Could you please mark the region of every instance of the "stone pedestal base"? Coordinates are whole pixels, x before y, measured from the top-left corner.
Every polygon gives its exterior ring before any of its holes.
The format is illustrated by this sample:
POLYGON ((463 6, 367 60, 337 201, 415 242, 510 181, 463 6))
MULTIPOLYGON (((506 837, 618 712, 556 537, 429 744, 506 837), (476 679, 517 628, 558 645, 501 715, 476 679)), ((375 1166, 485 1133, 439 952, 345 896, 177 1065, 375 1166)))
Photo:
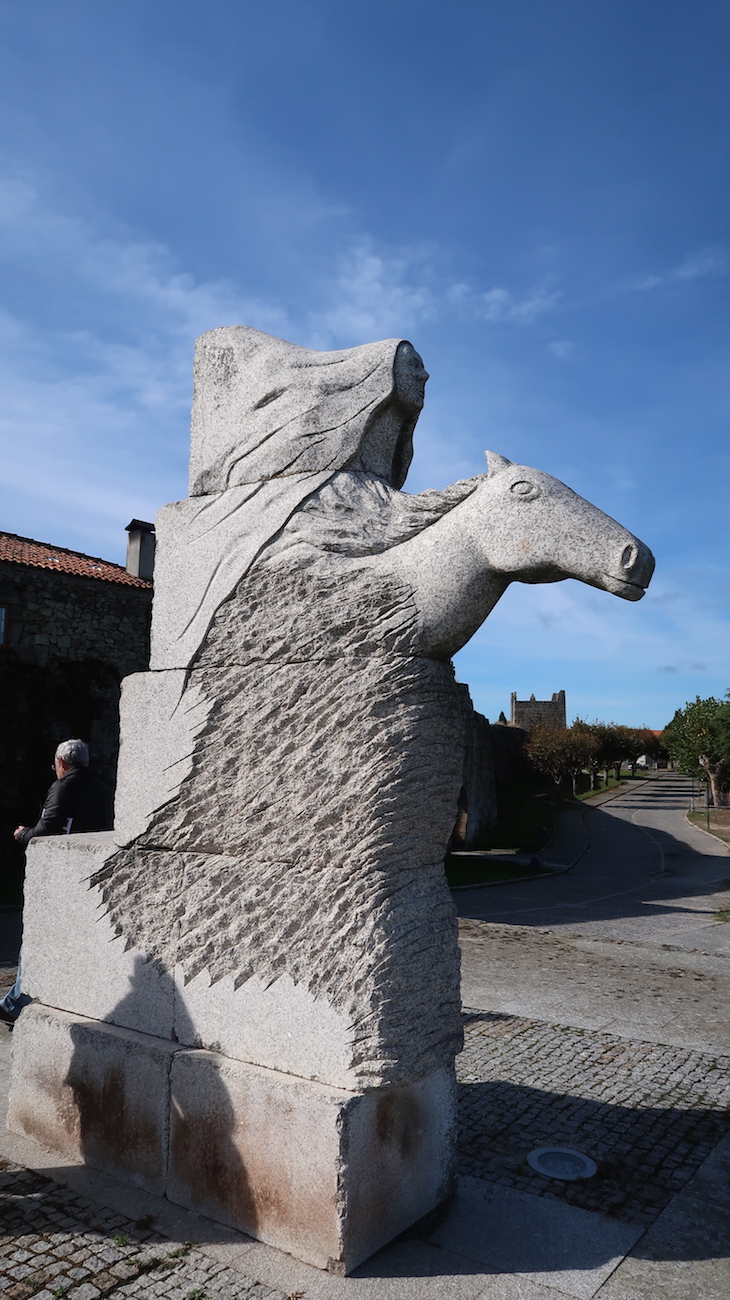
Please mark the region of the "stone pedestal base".
POLYGON ((34 1003, 25 1010, 14 1032, 14 1055, 8 1126, 17 1132, 159 1194, 293 1254, 316 1266, 346 1273, 452 1194, 454 1178, 455 1092, 453 1073, 443 1069, 414 1084, 354 1093, 71 1014, 34 1003))

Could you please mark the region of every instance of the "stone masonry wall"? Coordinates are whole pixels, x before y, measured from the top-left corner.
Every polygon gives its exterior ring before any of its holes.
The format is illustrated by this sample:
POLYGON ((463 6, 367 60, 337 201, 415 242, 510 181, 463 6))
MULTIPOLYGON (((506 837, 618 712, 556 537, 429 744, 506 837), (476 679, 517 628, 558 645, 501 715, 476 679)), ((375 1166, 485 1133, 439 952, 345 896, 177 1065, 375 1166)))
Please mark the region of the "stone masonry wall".
POLYGON ((12 650, 24 662, 45 665, 62 660, 75 662, 96 658, 112 666, 120 677, 145 669, 149 661, 149 629, 152 587, 137 587, 17 564, 0 562, 0 603, 8 608, 7 644, 2 651, 12 650))
POLYGON ((0 562, 0 603, 8 609, 6 644, 0 647, 0 870, 0 902, 18 902, 24 854, 11 837, 17 824, 35 824, 44 796, 54 778, 50 764, 59 741, 76 735, 89 742, 94 772, 112 789, 115 783, 118 742, 118 709, 121 678, 147 668, 149 661, 149 631, 152 588, 110 582, 8 562, 0 562))

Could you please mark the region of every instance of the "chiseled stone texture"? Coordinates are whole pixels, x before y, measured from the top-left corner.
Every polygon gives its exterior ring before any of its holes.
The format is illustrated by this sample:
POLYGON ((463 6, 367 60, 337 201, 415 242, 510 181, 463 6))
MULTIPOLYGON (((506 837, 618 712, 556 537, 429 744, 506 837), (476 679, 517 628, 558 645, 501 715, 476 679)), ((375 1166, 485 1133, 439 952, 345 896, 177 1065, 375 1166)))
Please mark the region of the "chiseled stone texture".
MULTIPOLYGON (((210 330, 195 342, 194 389, 191 429, 190 497, 199 496, 274 477, 307 472, 330 473, 362 455, 365 436, 394 387, 394 365, 400 340, 390 339, 330 353, 304 348, 241 325, 210 330)), ((412 451, 396 447, 389 466, 398 487, 402 486, 412 451)), ((404 412, 396 436, 403 434, 409 441, 419 408, 404 412)), ((372 469, 378 448, 374 445, 368 467, 372 469)))
MULTIPOLYGON (((268 564, 263 561, 219 608, 177 705, 174 672, 152 674, 151 696, 164 690, 157 680, 171 678, 171 713, 207 719, 182 752, 190 772, 139 837, 96 875, 117 932, 171 968, 171 936, 179 920, 176 961, 186 981, 197 980, 190 1006, 204 1046, 215 1044, 262 1064, 282 1065, 241 1043, 252 1040, 249 1026, 213 1031, 210 1024, 226 1019, 217 982, 228 979, 234 990, 254 978, 265 986, 285 975, 308 995, 315 1032, 309 1047, 326 1038, 328 1045, 319 1070, 301 1069, 329 1083, 390 1083, 424 1075, 451 1061, 461 1041, 454 911, 441 866, 463 777, 464 730, 469 700, 449 664, 409 653, 418 612, 392 581, 372 579, 360 566, 346 575, 327 556, 305 568, 284 564, 276 551, 268 564), (170 894, 165 883, 183 861, 184 883, 180 900, 170 894), (204 971, 213 983, 208 1017, 201 982, 204 971), (337 1022, 342 1041, 336 1047, 331 1033, 337 1022)), ((160 710, 153 714, 162 732, 166 723, 160 710)))
POLYGON ((10 1131, 33 1138, 43 1146, 81 1157, 86 1163, 114 1174, 160 1195, 165 1189, 169 1130, 169 1078, 172 1059, 179 1045, 148 1035, 106 1025, 35 1003, 26 1007, 14 1031, 13 1066, 7 1124, 10 1131))
POLYGON ((548 580, 571 574, 635 600, 652 572, 650 554, 633 536, 555 479, 489 454, 489 472, 439 492, 401 493, 427 374, 411 345, 393 340, 335 353, 312 352, 242 327, 213 331, 197 342, 190 499, 159 512, 151 681, 129 688, 118 796, 120 852, 95 877, 119 937, 195 983, 193 1042, 201 1042, 197 1025, 214 1024, 225 1049, 267 1065, 266 1052, 253 1046, 262 1000, 244 1030, 225 1030, 225 1007, 250 980, 252 993, 281 979, 279 1006, 290 1005, 290 984, 303 991, 323 1054, 319 1069, 304 1070, 325 1082, 374 1086, 418 1078, 450 1063, 461 1041, 454 914, 441 866, 464 780, 469 694, 455 682, 448 656, 471 636, 513 579, 548 580), (172 898, 164 882, 183 871, 182 899, 172 898))

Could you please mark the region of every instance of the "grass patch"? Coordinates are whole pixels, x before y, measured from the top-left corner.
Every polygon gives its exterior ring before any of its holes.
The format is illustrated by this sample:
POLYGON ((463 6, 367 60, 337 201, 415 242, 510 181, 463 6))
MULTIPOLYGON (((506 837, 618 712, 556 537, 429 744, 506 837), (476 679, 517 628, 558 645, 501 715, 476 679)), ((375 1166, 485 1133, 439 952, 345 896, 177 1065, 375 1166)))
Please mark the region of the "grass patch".
POLYGON ((585 783, 579 780, 576 795, 579 800, 584 800, 617 790, 625 785, 630 778, 622 776, 621 780, 617 781, 612 777, 609 778, 608 786, 603 779, 599 789, 594 790, 590 788, 590 779, 584 774, 582 775, 584 779, 588 783, 587 787, 581 788, 585 783))
POLYGON ((616 790, 633 782, 642 782, 648 779, 649 775, 646 771, 638 771, 633 778, 629 769, 621 770, 621 776, 619 782, 611 775, 607 785, 602 775, 600 786, 597 790, 590 789, 590 778, 586 773, 582 773, 578 780, 576 795, 578 799, 583 800, 616 790))
POLYGON ((498 818, 496 826, 471 847, 480 850, 498 850, 533 853, 542 849, 554 833, 557 796, 554 784, 549 779, 535 778, 516 781, 509 786, 499 788, 497 796, 498 818))
MULTIPOLYGON (((504 853, 533 855, 545 847, 554 834, 558 795, 554 785, 549 779, 537 777, 520 780, 498 790, 498 823, 469 849, 475 852, 500 851, 504 853)), ((461 857, 451 853, 446 855, 445 866, 447 880, 450 886, 510 881, 537 874, 540 867, 495 859, 461 857)))
POLYGON ((715 914, 716 918, 718 921, 730 923, 730 909, 722 909, 715 914))
POLYGON ((709 808, 709 826, 708 822, 708 810, 704 809, 686 813, 687 819, 692 825, 709 832, 723 843, 730 845, 730 809, 719 809, 709 808))
MULTIPOLYGON (((445 861, 446 875, 450 887, 517 880, 529 876, 533 876, 539 873, 538 867, 510 862, 501 863, 497 860, 492 860, 475 858, 471 859, 448 854, 445 861)), ((545 871, 546 875, 553 874, 545 871)))

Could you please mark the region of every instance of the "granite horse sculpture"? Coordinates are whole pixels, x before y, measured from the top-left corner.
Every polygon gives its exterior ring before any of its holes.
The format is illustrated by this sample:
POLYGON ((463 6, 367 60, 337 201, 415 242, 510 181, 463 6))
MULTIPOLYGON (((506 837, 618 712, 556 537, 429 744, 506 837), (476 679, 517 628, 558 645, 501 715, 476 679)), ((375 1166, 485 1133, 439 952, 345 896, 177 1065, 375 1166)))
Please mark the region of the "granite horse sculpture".
POLYGON ((478 478, 474 490, 433 524, 378 559, 378 563, 397 568, 415 588, 421 617, 420 652, 438 658, 449 658, 467 642, 490 613, 511 582, 548 583, 574 578, 633 602, 642 598, 651 578, 655 561, 649 549, 625 528, 555 478, 539 470, 515 464, 497 453, 487 452, 489 473, 478 478))
MULTIPOLYGON (((455 1057, 462 1040, 456 915, 442 865, 463 779, 472 710, 467 688, 456 681, 449 656, 469 640, 511 582, 553 582, 570 576, 633 601, 642 595, 654 563, 643 543, 552 477, 490 454, 487 473, 437 492, 403 493, 427 374, 412 344, 395 338, 335 352, 318 352, 238 326, 212 330, 196 346, 189 497, 158 513, 150 671, 126 679, 122 696, 120 760, 114 833, 45 842, 29 855, 23 966, 31 997, 14 1047, 15 1128, 69 1152, 77 1141, 80 1103, 48 1080, 81 1079, 86 1116, 107 1116, 110 1078, 124 1100, 114 1151, 132 1135, 122 1169, 155 1192, 328 1268, 348 1270, 450 1196, 455 1170, 455 1057), (55 890, 49 930, 48 881, 55 890), (36 1106, 39 1128, 24 1119, 36 1106)), ((108 1125, 102 1118, 98 1150, 105 1153, 108 1125)))

